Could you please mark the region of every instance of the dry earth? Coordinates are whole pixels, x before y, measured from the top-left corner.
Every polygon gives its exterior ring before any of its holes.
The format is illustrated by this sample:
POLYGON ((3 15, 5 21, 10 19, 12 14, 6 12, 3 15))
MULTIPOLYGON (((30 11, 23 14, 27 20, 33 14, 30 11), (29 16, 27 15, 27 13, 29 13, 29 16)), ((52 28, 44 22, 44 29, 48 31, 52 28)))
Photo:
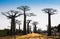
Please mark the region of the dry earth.
MULTIPOLYGON (((56 38, 54 38, 51 36, 48 37, 49 36, 43 35, 43 34, 31 33, 26 35, 22 35, 22 36, 5 36, 5 37, 0 37, 0 39, 56 39, 56 38)), ((57 38, 57 39, 59 39, 57 38)))

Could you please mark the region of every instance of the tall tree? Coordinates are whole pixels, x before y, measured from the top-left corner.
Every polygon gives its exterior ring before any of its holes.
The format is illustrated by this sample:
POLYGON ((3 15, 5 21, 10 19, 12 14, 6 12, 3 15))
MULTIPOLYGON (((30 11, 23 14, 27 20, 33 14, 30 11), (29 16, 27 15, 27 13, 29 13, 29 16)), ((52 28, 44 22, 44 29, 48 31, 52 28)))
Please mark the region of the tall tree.
POLYGON ((19 13, 19 11, 11 10, 7 12, 2 12, 3 15, 10 19, 11 19, 11 29, 10 33, 11 35, 15 35, 16 30, 15 19, 16 18, 22 15, 22 14, 19 13))
POLYGON ((51 36, 51 15, 54 15, 56 11, 55 9, 51 8, 47 8, 43 9, 44 12, 48 14, 48 26, 47 33, 48 31, 48 36, 51 36))
POLYGON ((24 24, 23 27, 24 25, 23 30, 24 31, 23 34, 26 34, 26 11, 29 11, 30 10, 28 6, 21 6, 16 8, 19 9, 23 11, 24 15, 24 24))
POLYGON ((23 32, 24 30, 23 34, 26 34, 27 30, 26 29, 26 16, 36 16, 32 13, 28 14, 25 14, 27 13, 25 12, 30 10, 29 6, 19 6, 21 7, 17 7, 17 9, 22 10, 24 15, 24 20, 23 24, 24 28, 23 26, 23 32))
POLYGON ((34 26, 33 32, 35 32, 36 34, 37 28, 38 21, 37 23, 36 21, 32 23, 34 26))
POLYGON ((29 33, 29 24, 31 21, 32 20, 27 20, 27 33, 29 33))

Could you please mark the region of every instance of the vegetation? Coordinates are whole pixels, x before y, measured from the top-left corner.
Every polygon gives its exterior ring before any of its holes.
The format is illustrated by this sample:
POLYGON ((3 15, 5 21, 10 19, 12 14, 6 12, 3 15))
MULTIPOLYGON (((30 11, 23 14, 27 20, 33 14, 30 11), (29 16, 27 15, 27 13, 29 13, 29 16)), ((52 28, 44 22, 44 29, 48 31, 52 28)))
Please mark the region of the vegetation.
POLYGON ((48 14, 48 26, 47 33, 48 31, 48 36, 51 36, 51 15, 54 15, 56 11, 57 10, 55 10, 52 8, 46 8, 42 10, 44 11, 44 12, 48 14))
POLYGON ((28 6, 21 6, 16 8, 23 11, 24 18, 23 27, 24 25, 23 30, 23 34, 25 35, 27 33, 26 26, 27 28, 26 23, 26 16, 30 16, 28 17, 33 16, 35 16, 35 14, 31 13, 27 14, 26 12, 30 10, 30 7, 28 6))
POLYGON ((11 30, 10 34, 13 35, 15 34, 16 30, 15 18, 23 14, 19 14, 19 11, 11 10, 7 12, 2 12, 3 15, 10 19, 11 19, 11 30))
POLYGON ((27 20, 27 32, 28 34, 30 30, 29 29, 29 24, 31 21, 32 20, 27 20))
POLYGON ((3 29, 5 30, 0 30, 0 36, 4 36, 9 35, 9 31, 11 30, 8 29, 3 29))
POLYGON ((0 30, 0 36, 5 36, 10 35, 8 36, 13 35, 13 36, 16 35, 26 35, 27 33, 27 35, 32 32, 37 33, 41 35, 42 34, 50 36, 54 34, 54 36, 58 36, 56 35, 59 34, 58 37, 60 34, 60 24, 55 27, 52 27, 51 24, 51 15, 54 15, 57 10, 56 10, 52 8, 46 8, 41 11, 43 11, 48 14, 48 24, 47 31, 43 31, 39 28, 38 30, 37 27, 38 22, 35 21, 31 24, 33 24, 33 31, 31 31, 31 28, 30 23, 32 19, 30 20, 26 20, 27 16, 31 17, 32 16, 36 16, 36 15, 32 13, 28 13, 26 12, 30 10, 30 7, 28 6, 21 6, 16 8, 23 11, 22 13, 20 11, 10 10, 7 12, 2 12, 2 15, 6 16, 7 18, 11 19, 11 28, 9 29, 0 30), (22 19, 24 20, 23 23, 23 30, 20 29, 21 26, 19 25, 21 25, 21 21, 20 20, 16 20, 16 18, 20 16, 23 15, 24 18, 22 19), (16 29, 16 24, 18 24, 19 28, 19 29, 16 29), (27 24, 27 25, 26 26, 26 24, 27 24))
POLYGON ((23 27, 24 25, 23 30, 24 31, 23 34, 26 34, 26 11, 29 11, 30 10, 28 6, 19 6, 21 7, 17 7, 17 9, 22 10, 24 15, 24 24, 23 27))
POLYGON ((37 31, 37 26, 35 26, 39 23, 37 22, 33 22, 32 24, 34 25, 34 29, 33 32, 36 33, 37 31))
POLYGON ((20 29, 21 21, 17 20, 16 21, 16 22, 19 26, 19 31, 20 29))

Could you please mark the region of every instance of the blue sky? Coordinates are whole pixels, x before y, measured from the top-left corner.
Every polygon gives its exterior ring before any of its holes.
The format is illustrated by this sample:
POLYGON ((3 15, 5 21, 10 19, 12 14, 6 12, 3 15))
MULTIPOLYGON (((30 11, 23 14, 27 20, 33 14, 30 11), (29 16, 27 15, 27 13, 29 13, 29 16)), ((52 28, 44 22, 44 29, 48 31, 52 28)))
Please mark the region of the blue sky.
POLYGON ((58 5, 60 4, 60 0, 0 0, 0 5, 20 5, 24 4, 24 5, 26 4, 30 5, 28 4, 32 5, 36 5, 45 4, 46 5, 47 4, 58 5))
MULTIPOLYGON (((48 15, 44 13, 43 13, 41 9, 48 8, 52 8, 57 9, 57 12, 58 14, 53 15, 51 19, 52 19, 52 26, 54 26, 60 24, 60 18, 59 20, 60 16, 60 12, 59 14, 60 10, 60 0, 0 0, 0 29, 9 28, 7 26, 11 25, 10 24, 10 20, 6 18, 6 17, 1 14, 1 12, 3 12, 13 9, 14 10, 18 10, 16 9, 18 6, 25 5, 30 6, 31 10, 28 12, 32 12, 38 16, 32 17, 27 17, 27 19, 32 19, 32 20, 31 24, 33 21, 38 21, 40 23, 36 26, 39 27, 43 30, 46 30, 47 26, 46 26, 48 23, 48 18, 47 20, 48 16, 48 15), (4 22, 4 23, 3 24, 3 22, 4 22)), ((23 16, 20 17, 16 19, 21 20, 23 21, 23 17, 22 19, 23 16)), ((22 26, 22 25, 21 24, 21 26, 22 26)), ((18 29, 18 26, 17 27, 18 29)))

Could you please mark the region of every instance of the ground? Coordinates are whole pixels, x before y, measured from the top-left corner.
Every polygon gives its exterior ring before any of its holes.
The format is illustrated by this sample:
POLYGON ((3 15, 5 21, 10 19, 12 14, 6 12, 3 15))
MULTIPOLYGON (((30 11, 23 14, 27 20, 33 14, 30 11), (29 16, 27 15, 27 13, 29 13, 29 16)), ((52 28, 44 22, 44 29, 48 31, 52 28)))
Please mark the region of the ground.
POLYGON ((34 33, 30 33, 30 34, 19 36, 21 35, 12 36, 8 36, 0 37, 0 39, 56 39, 52 36, 48 36, 41 34, 34 33))

